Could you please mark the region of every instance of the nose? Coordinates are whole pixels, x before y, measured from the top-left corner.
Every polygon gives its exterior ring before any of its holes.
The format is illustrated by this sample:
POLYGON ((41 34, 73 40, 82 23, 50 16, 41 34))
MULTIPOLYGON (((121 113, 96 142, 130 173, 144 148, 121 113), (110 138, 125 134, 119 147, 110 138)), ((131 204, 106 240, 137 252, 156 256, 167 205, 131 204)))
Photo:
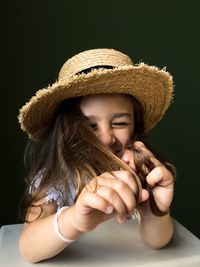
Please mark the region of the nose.
POLYGON ((113 145, 115 141, 115 137, 112 129, 110 128, 104 128, 100 130, 98 137, 101 141, 104 144, 109 147, 113 145))

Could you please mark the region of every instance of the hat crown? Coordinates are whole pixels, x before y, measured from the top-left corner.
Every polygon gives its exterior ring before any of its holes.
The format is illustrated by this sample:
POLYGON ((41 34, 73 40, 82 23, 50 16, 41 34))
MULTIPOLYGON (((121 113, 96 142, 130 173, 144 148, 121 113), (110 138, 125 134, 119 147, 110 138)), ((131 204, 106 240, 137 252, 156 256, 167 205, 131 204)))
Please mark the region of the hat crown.
POLYGON ((62 67, 59 73, 58 79, 60 80, 64 80, 68 79, 73 76, 88 69, 97 67, 102 66, 115 67, 113 68, 120 67, 129 65, 133 65, 133 61, 126 55, 121 52, 118 51, 113 49, 99 48, 101 49, 93 49, 82 52, 74 56, 66 61, 62 67))

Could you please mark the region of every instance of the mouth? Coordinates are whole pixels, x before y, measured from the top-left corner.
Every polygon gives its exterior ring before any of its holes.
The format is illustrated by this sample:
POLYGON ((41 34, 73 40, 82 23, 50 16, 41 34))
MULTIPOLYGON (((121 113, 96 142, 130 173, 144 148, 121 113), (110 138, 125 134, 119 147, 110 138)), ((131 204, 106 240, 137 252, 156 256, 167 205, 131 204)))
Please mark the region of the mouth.
POLYGON ((114 143, 116 144, 112 144, 114 145, 110 147, 111 150, 113 154, 119 158, 122 158, 124 151, 124 146, 119 142, 114 143))
POLYGON ((120 150, 116 150, 112 152, 119 158, 122 158, 123 154, 123 150, 121 148, 120 150))

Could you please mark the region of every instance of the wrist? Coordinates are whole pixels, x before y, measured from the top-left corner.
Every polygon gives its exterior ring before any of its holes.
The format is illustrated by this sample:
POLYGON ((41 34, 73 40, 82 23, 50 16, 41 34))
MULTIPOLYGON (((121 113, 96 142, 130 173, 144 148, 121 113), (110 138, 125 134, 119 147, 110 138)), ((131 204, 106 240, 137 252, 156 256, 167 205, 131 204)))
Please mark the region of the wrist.
POLYGON ((138 210, 140 214, 141 218, 141 220, 145 221, 148 220, 160 220, 162 218, 166 218, 170 216, 170 209, 164 212, 163 210, 163 215, 159 216, 159 215, 154 214, 149 204, 150 203, 144 203, 146 204, 139 205, 138 210))
POLYGON ((72 206, 65 210, 64 210, 60 216, 59 223, 60 233, 61 231, 62 235, 71 240, 75 240, 79 238, 79 237, 82 233, 81 230, 80 232, 76 226, 76 224, 74 218, 73 212, 74 206, 72 206))

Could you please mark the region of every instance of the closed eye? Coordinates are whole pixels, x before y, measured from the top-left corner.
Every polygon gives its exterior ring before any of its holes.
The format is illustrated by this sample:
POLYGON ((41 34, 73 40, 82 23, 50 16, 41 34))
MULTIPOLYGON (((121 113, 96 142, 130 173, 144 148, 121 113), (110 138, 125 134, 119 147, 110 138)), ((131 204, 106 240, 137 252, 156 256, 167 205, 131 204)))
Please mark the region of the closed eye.
POLYGON ((112 123, 113 126, 116 127, 114 126, 120 127, 127 126, 131 124, 127 122, 116 122, 112 123))
POLYGON ((116 122, 111 124, 115 125, 129 125, 129 123, 125 122, 116 122))

